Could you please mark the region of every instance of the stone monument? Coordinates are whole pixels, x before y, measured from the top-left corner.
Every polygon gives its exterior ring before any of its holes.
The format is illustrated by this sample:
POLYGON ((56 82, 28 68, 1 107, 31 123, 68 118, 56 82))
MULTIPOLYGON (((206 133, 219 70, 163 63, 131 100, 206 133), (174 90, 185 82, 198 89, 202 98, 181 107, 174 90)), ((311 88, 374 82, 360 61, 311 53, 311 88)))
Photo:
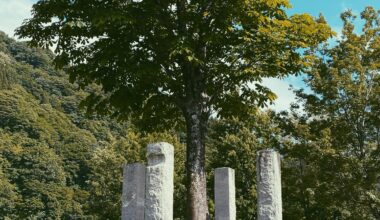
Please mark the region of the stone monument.
POLYGON ((258 202, 257 204, 258 208, 257 212, 258 216, 258 220, 282 220, 282 210, 281 187, 281 179, 280 160, 280 156, 278 152, 272 149, 266 149, 258 152, 257 157, 257 186, 258 202))
POLYGON ((123 182, 122 203, 122 220, 144 220, 144 212, 145 190, 145 166, 141 164, 135 163, 137 164, 128 164, 124 166, 123 173, 123 182))
POLYGON ((173 220, 173 201, 174 185, 173 181, 174 175, 174 149, 172 145, 164 142, 149 144, 147 148, 147 153, 148 165, 146 169, 145 213, 145 220, 173 220))
POLYGON ((224 168, 219 168, 215 169, 215 178, 214 176, 215 183, 214 188, 215 198, 215 220, 235 220, 236 218, 235 190, 235 170, 227 167, 222 167, 224 168))

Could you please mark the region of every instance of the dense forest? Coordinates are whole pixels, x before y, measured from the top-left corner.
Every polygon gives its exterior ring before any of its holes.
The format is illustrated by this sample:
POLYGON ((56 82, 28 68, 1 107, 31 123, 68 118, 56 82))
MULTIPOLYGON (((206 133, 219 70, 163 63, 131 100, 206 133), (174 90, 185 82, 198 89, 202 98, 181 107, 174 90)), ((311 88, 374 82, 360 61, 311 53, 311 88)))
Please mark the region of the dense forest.
MULTIPOLYGON (((379 73, 380 61, 379 30, 374 21, 375 12, 369 8, 361 14, 366 21, 362 36, 354 33, 351 13, 343 14, 344 27, 341 40, 334 45, 320 49, 320 59, 315 60, 306 73, 306 82, 313 92, 295 91, 300 104, 294 104, 288 112, 277 113, 254 106, 249 116, 212 119, 207 137, 207 172, 210 208, 213 213, 213 168, 225 166, 232 167, 236 172, 236 191, 238 219, 256 219, 255 159, 257 150, 269 147, 276 148, 282 155, 283 207, 285 219, 380 219, 380 77, 379 73)), ((145 148, 148 143, 156 141, 166 141, 175 145, 175 195, 174 214, 176 219, 183 219, 185 214, 185 191, 184 180, 185 146, 183 122, 178 122, 172 129, 148 133, 140 130, 133 119, 121 122, 109 117, 90 114, 81 108, 81 101, 99 89, 95 84, 82 91, 78 85, 69 83, 68 77, 63 70, 56 70, 52 64, 54 54, 48 50, 28 47, 26 43, 16 41, 0 31, 0 219, 119 219, 123 163, 145 162, 145 148)))

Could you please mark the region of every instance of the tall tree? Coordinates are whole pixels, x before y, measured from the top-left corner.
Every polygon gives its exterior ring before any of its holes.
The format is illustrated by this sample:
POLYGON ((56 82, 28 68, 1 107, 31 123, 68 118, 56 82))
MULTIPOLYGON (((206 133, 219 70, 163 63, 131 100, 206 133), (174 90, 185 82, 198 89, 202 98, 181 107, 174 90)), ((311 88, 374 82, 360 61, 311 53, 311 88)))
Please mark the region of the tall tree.
POLYGON ((293 219, 380 219, 380 193, 379 189, 380 151, 380 125, 379 121, 380 85, 380 13, 369 6, 360 14, 364 25, 361 31, 354 27, 355 15, 349 10, 340 15, 344 23, 341 38, 334 46, 326 48, 320 51, 320 57, 309 70, 306 82, 312 90, 311 95, 298 90, 298 96, 304 104, 304 115, 294 114, 281 122, 280 126, 285 132, 284 136, 289 138, 283 142, 283 153, 286 161, 284 169, 287 174, 283 177, 289 187, 285 187, 285 218, 293 219))
POLYGON ((306 51, 331 36, 332 32, 322 18, 316 20, 305 14, 288 17, 284 9, 290 7, 288 0, 215 0, 190 0, 186 1, 174 0, 138 0, 88 1, 80 0, 68 1, 56 0, 46 1, 40 0, 33 7, 33 17, 25 22, 16 32, 22 37, 29 37, 31 45, 46 47, 56 45, 56 54, 55 63, 60 69, 66 66, 72 81, 78 83, 82 88, 93 83, 101 85, 101 92, 89 96, 84 103, 90 112, 94 111, 113 115, 120 119, 135 118, 146 129, 155 129, 173 125, 173 119, 183 118, 187 129, 187 159, 186 163, 188 191, 188 219, 206 219, 208 214, 206 190, 205 157, 205 138, 208 120, 214 111, 221 117, 244 114, 251 107, 274 99, 274 94, 260 84, 261 77, 281 77, 291 73, 300 72, 307 64, 310 56, 302 56, 301 52, 306 51))

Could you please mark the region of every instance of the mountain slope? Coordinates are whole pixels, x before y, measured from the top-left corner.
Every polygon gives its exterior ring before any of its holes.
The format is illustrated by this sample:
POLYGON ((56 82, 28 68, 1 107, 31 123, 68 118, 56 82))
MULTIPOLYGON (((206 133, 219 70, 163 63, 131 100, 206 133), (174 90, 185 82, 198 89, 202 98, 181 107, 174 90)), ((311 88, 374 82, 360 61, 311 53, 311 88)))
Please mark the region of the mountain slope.
POLYGON ((118 137, 123 135, 126 125, 107 120, 94 118, 90 119, 85 117, 83 112, 79 110, 78 106, 81 99, 86 96, 86 92, 79 91, 75 85, 69 83, 66 75, 61 71, 57 71, 50 65, 53 55, 51 51, 27 47, 25 43, 19 42, 7 37, 4 33, 0 32, 0 187, 0 194, 5 196, 0 198, 1 216, 6 216, 12 219, 29 217, 49 219, 68 218, 72 216, 85 216, 86 208, 84 204, 90 193, 88 182, 91 168, 89 162, 97 149, 103 148, 116 141, 118 137))

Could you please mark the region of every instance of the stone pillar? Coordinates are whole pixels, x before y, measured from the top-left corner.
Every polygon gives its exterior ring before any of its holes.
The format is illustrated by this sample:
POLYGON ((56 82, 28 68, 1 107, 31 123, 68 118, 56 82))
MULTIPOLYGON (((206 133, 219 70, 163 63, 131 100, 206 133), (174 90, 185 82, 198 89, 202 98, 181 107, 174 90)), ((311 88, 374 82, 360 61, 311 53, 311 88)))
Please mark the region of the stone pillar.
POLYGON ((124 166, 123 173, 123 181, 122 204, 122 220, 144 220, 144 212, 145 190, 145 174, 146 169, 144 165, 137 163, 133 164, 128 164, 124 166))
POLYGON ((258 152, 257 157, 257 180, 258 208, 257 212, 258 216, 258 220, 282 220, 282 209, 281 186, 281 177, 280 160, 280 156, 278 152, 272 149, 266 149, 258 152))
POLYGON ((215 203, 215 220, 235 220, 236 218, 235 190, 235 170, 227 167, 222 167, 224 168, 219 168, 215 169, 214 183, 215 203))
POLYGON ((146 171, 146 185, 145 216, 145 220, 173 220, 173 201, 174 185, 173 181, 174 175, 174 150, 173 146, 169 144, 164 142, 149 144, 147 148, 147 152, 148 164, 146 171))

